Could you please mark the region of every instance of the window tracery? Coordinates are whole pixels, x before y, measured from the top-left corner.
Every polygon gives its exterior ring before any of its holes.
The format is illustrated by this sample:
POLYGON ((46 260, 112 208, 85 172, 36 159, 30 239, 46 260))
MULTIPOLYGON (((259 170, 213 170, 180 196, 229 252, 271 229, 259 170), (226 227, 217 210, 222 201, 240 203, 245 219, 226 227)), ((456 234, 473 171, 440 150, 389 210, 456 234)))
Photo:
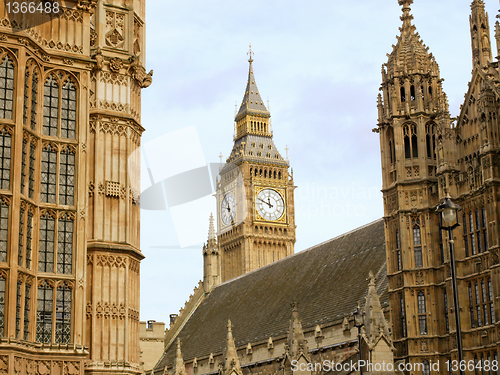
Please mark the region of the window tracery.
POLYGON ((12 120, 13 116, 13 109, 14 87, 14 66, 12 60, 6 53, 1 60, 0 67, 0 118, 12 120))
POLYGON ((69 76, 61 73, 57 75, 51 72, 45 81, 44 86, 43 130, 43 134, 53 137, 58 137, 72 139, 76 139, 76 109, 77 97, 75 84, 69 76))

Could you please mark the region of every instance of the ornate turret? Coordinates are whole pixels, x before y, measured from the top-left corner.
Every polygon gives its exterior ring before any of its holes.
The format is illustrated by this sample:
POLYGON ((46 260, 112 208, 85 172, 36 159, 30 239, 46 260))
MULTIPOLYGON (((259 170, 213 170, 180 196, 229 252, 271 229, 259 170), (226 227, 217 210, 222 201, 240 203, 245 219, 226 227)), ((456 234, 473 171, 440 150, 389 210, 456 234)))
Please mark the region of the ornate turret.
POLYGON ((212 288, 220 283, 220 264, 219 251, 216 236, 214 225, 214 221, 213 214, 210 214, 209 224, 208 241, 203 247, 204 269, 204 273, 203 286, 206 293, 210 292, 212 288))
POLYGON ((377 292, 376 288, 375 277, 372 271, 370 271, 369 276, 370 281, 369 282, 368 292, 364 309, 366 313, 365 322, 366 332, 367 338, 369 343, 374 342, 382 333, 388 340, 390 339, 389 326, 385 318, 380 302, 380 297, 377 292))
POLYGON ((473 67, 483 67, 488 65, 492 60, 492 56, 490 39, 490 35, 488 15, 485 10, 485 3, 481 0, 473 0, 471 6, 472 13, 470 17, 470 27, 473 63, 473 67))

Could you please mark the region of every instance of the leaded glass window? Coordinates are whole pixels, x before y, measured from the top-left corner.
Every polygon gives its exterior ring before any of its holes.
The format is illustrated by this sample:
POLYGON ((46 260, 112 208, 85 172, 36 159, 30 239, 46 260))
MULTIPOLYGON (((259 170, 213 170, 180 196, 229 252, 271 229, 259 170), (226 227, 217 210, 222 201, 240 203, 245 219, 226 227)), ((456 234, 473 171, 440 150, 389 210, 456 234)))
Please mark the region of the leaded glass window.
POLYGON ((59 204, 68 205, 74 205, 74 197, 75 163, 75 154, 69 149, 65 149, 67 150, 61 152, 60 157, 59 182, 59 204))
POLYGON ((65 284, 61 284, 57 289, 56 312, 56 320, 55 343, 69 343, 71 338, 71 315, 72 293, 71 289, 65 284))
POLYGON ((12 62, 10 58, 6 56, 0 65, 0 118, 7 119, 12 119, 13 109, 13 102, 14 80, 14 67, 12 62))
POLYGON ((27 155, 28 141, 25 137, 23 140, 22 150, 21 169, 21 193, 24 194, 25 185, 26 179, 26 175, 27 155))
POLYGON ((29 269, 31 268, 32 252, 33 229, 33 214, 31 210, 28 210, 27 218, 26 233, 26 268, 29 269))
POLYGON ((36 342, 49 343, 52 341, 52 327, 53 305, 53 289, 45 280, 38 286, 37 313, 36 340, 36 342))
POLYGON ((30 299, 31 285, 27 282, 26 281, 25 288, 25 294, 24 299, 25 297, 24 310, 24 329, 23 336, 24 340, 28 340, 30 331, 29 332, 30 322, 30 299))
POLYGON ((40 217, 39 249, 39 259, 38 270, 44 272, 53 272, 54 260, 54 253, 55 231, 55 219, 46 212, 44 215, 40 217))
POLYGON ((25 211, 23 207, 21 207, 20 210, 19 228, 18 249, 18 265, 21 266, 23 265, 23 259, 24 237, 24 219, 25 211))
POLYGON ((448 307, 448 303, 447 292, 445 288, 444 293, 444 308, 445 322, 446 332, 449 333, 449 320, 448 307))
POLYGON ((57 273, 70 274, 72 273, 73 238, 73 226, 74 224, 72 219, 66 216, 64 216, 58 219, 58 238, 57 261, 57 273))
POLYGON ((6 280, 3 275, 0 275, 0 337, 4 337, 5 316, 5 306, 6 286, 6 280))
POLYGON ((31 129, 35 131, 36 125, 37 103, 38 87, 38 77, 36 71, 34 71, 32 77, 31 98, 31 116, 30 121, 31 129))
POLYGON ((57 151, 52 149, 49 145, 42 150, 41 182, 41 201, 48 203, 56 203, 56 192, 57 170, 57 151))
POLYGON ((419 320, 419 324, 420 334, 422 335, 426 335, 427 333, 427 328, 426 311, 425 300, 425 296, 423 292, 419 292, 417 298, 418 308, 419 320))
POLYGON ((28 69, 27 69, 25 73, 24 87, 24 91, 23 112, 23 125, 27 125, 28 115, 29 95, 29 81, 30 73, 28 69))
POLYGON ((62 88, 61 115, 61 137, 66 138, 75 139, 76 123, 76 89, 73 83, 69 79, 62 88))
POLYGON ((9 134, 5 128, 2 130, 0 130, 0 189, 8 190, 10 187, 11 147, 11 134, 9 134))
POLYGON ((36 145, 33 141, 30 144, 29 166, 29 184, 28 189, 29 189, 28 193, 30 198, 34 199, 35 174, 35 165, 36 161, 35 157, 36 145))
POLYGON ((9 207, 0 199, 0 262, 7 262, 8 237, 9 223, 9 207))
POLYGON ((44 87, 44 97, 43 120, 43 134, 51 136, 57 136, 58 125, 59 103, 59 87, 56 79, 51 75, 50 75, 45 82, 44 87))
POLYGON ((419 220, 415 221, 414 220, 413 233, 414 252, 415 262, 415 267, 422 267, 423 265, 422 255, 421 244, 421 232, 419 224, 419 220))
POLYGON ((401 333, 402 337, 406 337, 407 335, 406 327, 405 312, 405 303, 403 295, 401 293, 400 298, 400 308, 401 328, 401 333))
POLYGON ((16 332, 15 337, 19 338, 20 331, 21 317, 21 290, 22 284, 20 280, 18 280, 17 283, 16 304, 16 332))

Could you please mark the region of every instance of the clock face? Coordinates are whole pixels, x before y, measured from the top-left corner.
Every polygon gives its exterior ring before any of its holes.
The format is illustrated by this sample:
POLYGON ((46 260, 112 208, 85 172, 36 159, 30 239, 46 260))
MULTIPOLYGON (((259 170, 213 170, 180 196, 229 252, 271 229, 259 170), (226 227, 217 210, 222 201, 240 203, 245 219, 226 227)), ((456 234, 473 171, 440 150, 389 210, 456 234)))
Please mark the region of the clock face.
POLYGON ((267 220, 274 221, 278 219, 283 215, 284 211, 284 202, 282 197, 277 191, 270 189, 265 189, 258 193, 256 201, 256 207, 258 212, 263 218, 267 220))
POLYGON ((235 221, 236 209, 236 204, 234 195, 231 193, 227 193, 222 200, 221 205, 221 218, 224 224, 228 225, 232 223, 231 222, 235 221))

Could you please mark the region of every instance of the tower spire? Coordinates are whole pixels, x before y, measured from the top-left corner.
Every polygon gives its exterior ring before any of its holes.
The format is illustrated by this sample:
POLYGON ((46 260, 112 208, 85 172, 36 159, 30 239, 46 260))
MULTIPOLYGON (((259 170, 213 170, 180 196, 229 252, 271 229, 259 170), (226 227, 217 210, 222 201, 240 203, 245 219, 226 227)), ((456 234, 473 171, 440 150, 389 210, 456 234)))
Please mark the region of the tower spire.
POLYGON ((214 220, 213 213, 211 213, 210 216, 209 221, 209 225, 208 240, 216 239, 215 231, 214 226, 214 220))
POLYGON ((237 140, 246 134, 254 134, 271 136, 269 124, 270 113, 266 107, 262 99, 256 84, 252 65, 254 52, 252 50, 250 44, 248 63, 249 61, 249 70, 247 83, 244 96, 241 103, 239 110, 235 117, 235 121, 237 125, 236 138, 237 140))

